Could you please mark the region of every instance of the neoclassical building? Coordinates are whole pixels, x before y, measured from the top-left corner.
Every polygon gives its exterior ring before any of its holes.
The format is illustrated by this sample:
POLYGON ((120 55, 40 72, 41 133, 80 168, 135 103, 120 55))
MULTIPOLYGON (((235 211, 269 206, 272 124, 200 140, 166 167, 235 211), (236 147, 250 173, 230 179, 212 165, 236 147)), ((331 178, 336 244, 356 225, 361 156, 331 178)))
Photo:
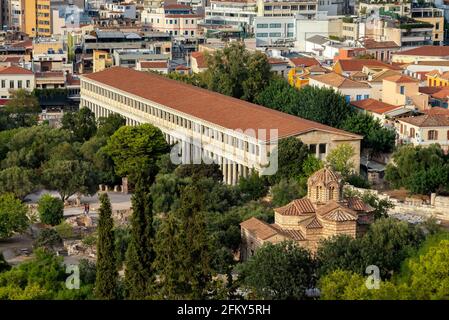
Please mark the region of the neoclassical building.
POLYGON ((149 123, 159 128, 163 133, 168 143, 177 146, 181 163, 194 163, 199 156, 211 159, 221 167, 226 184, 236 184, 240 176, 247 176, 252 168, 262 174, 274 174, 277 167, 276 149, 278 140, 287 137, 296 137, 309 147, 311 153, 315 154, 317 158, 324 159, 331 150, 343 143, 351 144, 356 152, 352 160, 358 170, 360 162, 360 146, 361 136, 237 99, 167 78, 156 74, 120 67, 112 67, 99 72, 81 76, 81 88, 80 107, 86 107, 93 111, 96 117, 107 116, 115 112, 125 117, 127 126, 149 123))
POLYGON ((323 168, 312 175, 308 180, 308 195, 301 199, 297 199, 282 207, 274 209, 275 221, 272 225, 255 218, 251 218, 241 223, 241 234, 242 238, 241 259, 246 260, 262 245, 267 242, 277 243, 287 240, 293 240, 315 253, 320 240, 337 235, 347 235, 354 238, 364 234, 369 224, 373 222, 373 208, 358 198, 344 198, 342 192, 342 185, 341 178, 338 174, 327 168, 323 168))

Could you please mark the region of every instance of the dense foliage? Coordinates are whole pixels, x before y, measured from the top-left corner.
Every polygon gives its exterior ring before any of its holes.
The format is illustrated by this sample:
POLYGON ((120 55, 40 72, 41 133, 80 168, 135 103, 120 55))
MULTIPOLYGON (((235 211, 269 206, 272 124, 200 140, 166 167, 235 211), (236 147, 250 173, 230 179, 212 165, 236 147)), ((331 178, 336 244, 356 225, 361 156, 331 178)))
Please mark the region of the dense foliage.
POLYGON ((60 224, 63 218, 64 204, 62 200, 54 197, 48 194, 45 194, 39 199, 38 204, 38 212, 42 223, 54 226, 60 224))

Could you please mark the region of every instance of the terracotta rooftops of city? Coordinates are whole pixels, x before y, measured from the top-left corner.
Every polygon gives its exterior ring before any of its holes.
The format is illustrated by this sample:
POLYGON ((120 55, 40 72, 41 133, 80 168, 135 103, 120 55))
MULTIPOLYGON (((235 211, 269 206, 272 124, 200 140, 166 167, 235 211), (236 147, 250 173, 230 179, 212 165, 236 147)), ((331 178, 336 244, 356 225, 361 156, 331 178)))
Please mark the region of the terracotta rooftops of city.
POLYGON ((443 56, 449 56, 449 46, 423 46, 403 51, 401 51, 393 53, 393 55, 403 55, 422 56, 438 56, 436 57, 443 56))
POLYGON ((340 88, 370 88, 369 84, 362 82, 355 81, 351 79, 345 77, 339 74, 333 72, 329 73, 320 75, 312 76, 309 78, 333 87, 340 88))
POLYGON ((275 235, 279 232, 277 228, 273 227, 267 223, 258 219, 254 217, 251 218, 241 223, 240 224, 241 227, 248 230, 259 238, 263 240, 265 240, 275 235))
POLYGON ((397 83, 416 83, 420 81, 416 79, 408 76, 397 74, 399 75, 395 75, 384 78, 384 80, 397 83))
POLYGON ((140 64, 141 68, 149 68, 147 69, 154 68, 167 68, 168 66, 168 65, 167 61, 141 61, 140 64))
POLYGON ((372 39, 366 39, 364 42, 364 47, 367 49, 373 49, 392 48, 398 48, 400 47, 396 42, 392 41, 376 41, 372 39))
POLYGON ((424 115, 401 118, 400 121, 408 123, 414 125, 418 127, 445 127, 449 126, 449 115, 445 114, 424 114, 424 115))
POLYGON ((24 75, 32 75, 33 73, 33 72, 27 69, 12 65, 13 66, 5 67, 0 67, 0 74, 7 74, 24 75))
MULTIPOLYGON (((101 83, 102 87, 107 87, 149 100, 187 115, 195 117, 227 129, 255 130, 257 135, 258 129, 268 130, 277 128, 279 138, 297 135, 317 130, 342 135, 354 139, 362 139, 362 136, 351 133, 261 106, 177 81, 158 75, 122 67, 112 67, 96 73, 84 75, 83 78, 101 83)), ((270 139, 259 136, 259 140, 266 141, 270 139)))
POLYGON ((207 68, 207 63, 205 55, 203 52, 196 51, 191 53, 191 57, 196 60, 196 61, 198 68, 207 68))
POLYGON ((351 105, 352 105, 360 109, 380 114, 391 111, 402 107, 400 106, 394 105, 383 102, 375 99, 370 98, 356 101, 351 101, 351 105))
POLYGON ((339 63, 343 71, 343 72, 354 71, 362 71, 364 66, 370 67, 387 69, 394 70, 402 70, 399 67, 394 65, 385 63, 374 59, 341 59, 336 63, 339 63))
POLYGON ((304 66, 304 67, 308 67, 316 65, 320 65, 319 61, 314 58, 302 57, 296 57, 294 58, 289 58, 289 60, 293 63, 295 67, 304 66))

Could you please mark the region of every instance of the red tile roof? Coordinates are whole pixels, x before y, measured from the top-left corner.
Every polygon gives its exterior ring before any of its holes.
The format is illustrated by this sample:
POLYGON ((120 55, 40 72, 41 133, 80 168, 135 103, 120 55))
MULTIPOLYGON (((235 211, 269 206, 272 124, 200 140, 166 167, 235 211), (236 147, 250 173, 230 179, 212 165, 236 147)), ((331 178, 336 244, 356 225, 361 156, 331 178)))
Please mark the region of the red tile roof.
POLYGON ((340 88, 370 88, 370 85, 365 82, 356 81, 345 77, 337 73, 333 72, 329 73, 327 73, 319 75, 311 76, 310 75, 310 79, 326 84, 333 87, 340 88))
POLYGON ((389 64, 384 63, 380 61, 372 59, 341 59, 336 63, 339 63, 343 71, 343 72, 347 72, 362 71, 364 66, 381 68, 393 70, 400 70, 400 68, 396 66, 389 64))
POLYGON ((415 83, 419 82, 419 80, 412 78, 408 76, 402 75, 395 75, 384 78, 383 79, 391 82, 400 83, 415 83))
POLYGON ((449 115, 449 110, 445 108, 439 107, 433 107, 431 108, 426 110, 420 111, 423 112, 424 114, 431 115, 449 115))
POLYGON ((370 98, 366 99, 365 99, 357 101, 351 101, 351 105, 352 105, 360 109, 380 114, 394 110, 401 107, 402 106, 397 106, 393 105, 370 98))
POLYGON ((254 217, 240 223, 241 228, 245 229, 252 233, 258 238, 264 240, 265 240, 279 233, 279 231, 277 228, 273 227, 267 223, 258 219, 254 217))
POLYGON ((288 61, 283 59, 275 58, 268 58, 269 65, 270 64, 274 65, 279 64, 288 64, 288 61))
POLYGON ((112 67, 96 73, 84 75, 83 78, 92 80, 111 87, 155 102, 178 111, 228 129, 254 130, 261 129, 277 129, 279 137, 295 136, 304 133, 317 130, 339 134, 356 139, 361 139, 361 136, 315 122, 284 113, 204 89, 180 82, 158 75, 121 67, 112 67))
POLYGON ((447 99, 449 96, 449 87, 420 87, 419 90, 419 92, 426 94, 436 99, 447 99))
POLYGON ((282 207, 273 209, 276 210, 274 211, 282 215, 292 216, 296 216, 301 215, 313 213, 315 212, 315 209, 311 201, 306 197, 303 198, 294 200, 282 207))
POLYGON ((404 122, 420 127, 448 127, 449 125, 449 115, 445 114, 426 114, 424 115, 417 116, 402 118, 398 120, 404 122))
POLYGON ((141 61, 140 64, 141 68, 150 69, 154 68, 158 69, 167 68, 168 66, 168 65, 167 61, 141 61))
POLYGON ((308 67, 316 65, 320 65, 319 60, 318 62, 315 58, 299 57, 295 57, 297 58, 292 58, 288 59, 295 65, 295 67, 301 66, 308 67))
POLYGON ((164 5, 164 9, 190 9, 192 8, 188 5, 180 4, 173 3, 175 4, 166 4, 164 5))
POLYGON ((207 68, 207 64, 205 56, 203 52, 192 52, 191 55, 192 58, 196 60, 198 68, 207 68))
POLYGON ((399 48, 399 45, 393 41, 376 41, 372 39, 366 39, 364 42, 364 47, 367 49, 373 49, 392 48, 399 48))
POLYGON ((27 69, 26 69, 16 66, 12 65, 14 66, 4 67, 0 68, 0 74, 7 74, 24 75, 33 75, 33 72, 27 69))
POLYGON ((392 54, 402 55, 423 56, 433 56, 440 57, 449 56, 449 46, 423 46, 412 49, 398 52, 396 52, 392 54))

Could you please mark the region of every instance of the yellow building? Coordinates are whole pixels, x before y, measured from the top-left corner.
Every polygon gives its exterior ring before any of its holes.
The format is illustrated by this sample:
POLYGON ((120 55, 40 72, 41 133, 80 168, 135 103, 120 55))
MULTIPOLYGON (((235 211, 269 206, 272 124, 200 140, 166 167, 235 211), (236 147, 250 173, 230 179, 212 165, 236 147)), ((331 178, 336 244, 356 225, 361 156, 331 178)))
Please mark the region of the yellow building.
POLYGON ((97 72, 102 71, 112 66, 112 59, 109 53, 105 51, 99 50, 94 50, 93 55, 93 72, 97 72))
POLYGON ((427 86, 431 87, 448 86, 449 86, 449 72, 445 72, 441 73, 437 70, 435 70, 430 72, 426 75, 427 77, 427 86))
POLYGON ((31 37, 50 37, 52 33, 51 32, 51 23, 50 4, 50 0, 23 0, 24 13, 23 18, 24 31, 31 37))
POLYGON ((418 109, 423 110, 428 108, 429 102, 428 100, 429 96, 420 92, 419 89, 419 80, 403 75, 398 74, 383 79, 382 102, 394 105, 415 105, 418 109))

